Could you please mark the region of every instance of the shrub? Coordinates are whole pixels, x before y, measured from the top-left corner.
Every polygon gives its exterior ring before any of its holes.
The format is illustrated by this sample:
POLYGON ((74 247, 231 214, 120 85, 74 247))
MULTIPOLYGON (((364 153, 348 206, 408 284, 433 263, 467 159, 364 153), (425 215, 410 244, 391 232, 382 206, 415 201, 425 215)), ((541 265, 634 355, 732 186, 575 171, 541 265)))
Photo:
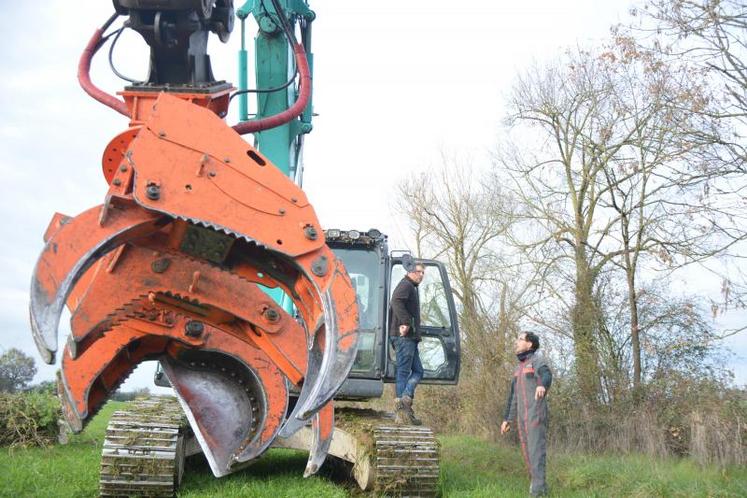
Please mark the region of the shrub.
POLYGON ((48 393, 33 392, 13 393, 0 393, 0 445, 13 447, 44 446, 52 443, 56 440, 58 432, 58 421, 61 416, 61 410, 59 401, 55 396, 48 393))

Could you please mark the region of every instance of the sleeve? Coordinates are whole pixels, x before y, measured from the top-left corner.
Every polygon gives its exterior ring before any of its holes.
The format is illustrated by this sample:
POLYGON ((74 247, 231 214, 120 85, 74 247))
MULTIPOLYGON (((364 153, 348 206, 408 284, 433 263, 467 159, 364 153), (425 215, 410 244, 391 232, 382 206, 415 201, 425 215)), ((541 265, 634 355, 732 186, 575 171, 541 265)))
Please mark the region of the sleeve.
POLYGON ((505 407, 503 420, 508 421, 513 420, 516 416, 516 402, 515 389, 516 379, 517 378, 513 377, 509 389, 509 393, 507 399, 506 407, 505 407))
POLYGON ((550 388, 552 383, 552 374, 550 369, 548 365, 544 364, 539 367, 537 372, 539 383, 540 385, 544 386, 547 391, 550 388))
POLYGON ((391 306, 393 311, 393 315, 395 323, 395 327, 399 327, 401 325, 412 325, 413 321, 413 318, 407 309, 406 305, 409 298, 409 291, 408 287, 404 282, 400 282, 395 289, 392 295, 391 302, 391 306))

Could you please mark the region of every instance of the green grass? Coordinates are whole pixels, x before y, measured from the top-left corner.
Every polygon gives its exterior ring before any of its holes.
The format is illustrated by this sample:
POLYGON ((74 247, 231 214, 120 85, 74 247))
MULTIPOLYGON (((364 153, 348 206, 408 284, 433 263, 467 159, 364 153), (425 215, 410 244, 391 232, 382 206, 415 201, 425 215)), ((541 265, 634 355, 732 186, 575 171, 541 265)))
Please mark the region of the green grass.
MULTIPOLYGON (((551 452, 548 456, 548 481, 552 497, 636 497, 640 498, 671 497, 747 497, 747 469, 738 466, 726 469, 702 468, 687 459, 656 460, 643 456, 614 456, 556 455, 551 452)), ((490 443, 466 436, 442 436, 442 490, 445 497, 526 497, 530 480, 518 449, 490 443)))
MULTIPOLYGON (((548 474, 552 495, 556 497, 747 497, 747 472, 744 468, 704 469, 687 460, 655 460, 641 456, 612 456, 556 455, 552 453, 548 456, 548 474)), ((0 448, 0 497, 97 497, 100 447, 108 417, 123 403, 110 402, 82 433, 72 437, 69 445, 46 448, 14 449, 0 448)), ((326 471, 319 477, 303 479, 302 475, 306 462, 306 453, 287 450, 270 450, 267 455, 248 468, 221 479, 214 479, 203 457, 194 457, 188 460, 180 497, 334 497, 361 496, 349 483, 326 471)), ((447 497, 527 497, 528 477, 517 448, 488 443, 468 436, 445 436, 440 438, 442 443, 442 494, 447 497)))

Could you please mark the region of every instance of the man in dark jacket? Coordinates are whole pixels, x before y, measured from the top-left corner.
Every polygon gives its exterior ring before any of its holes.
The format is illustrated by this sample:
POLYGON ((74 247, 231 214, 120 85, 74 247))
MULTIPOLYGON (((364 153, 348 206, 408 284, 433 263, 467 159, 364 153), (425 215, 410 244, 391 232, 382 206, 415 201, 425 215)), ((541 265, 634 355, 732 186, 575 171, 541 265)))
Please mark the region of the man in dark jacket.
POLYGON ((396 393, 395 408, 396 422, 413 425, 421 425, 421 421, 415 417, 412 406, 415 390, 423 375, 423 369, 418 350, 418 344, 420 340, 420 310, 418 286, 423 280, 425 269, 423 265, 406 258, 403 262, 404 269, 408 272, 395 288, 391 297, 389 313, 389 328, 390 340, 396 352, 396 393))
POLYGON ((521 448, 531 478, 530 493, 533 497, 547 494, 545 475, 546 459, 546 437, 548 414, 546 394, 552 383, 552 374, 547 363, 542 356, 537 353, 540 345, 538 336, 530 331, 519 335, 515 343, 515 350, 519 363, 513 374, 501 429, 502 434, 508 433, 512 419, 516 418, 521 448))

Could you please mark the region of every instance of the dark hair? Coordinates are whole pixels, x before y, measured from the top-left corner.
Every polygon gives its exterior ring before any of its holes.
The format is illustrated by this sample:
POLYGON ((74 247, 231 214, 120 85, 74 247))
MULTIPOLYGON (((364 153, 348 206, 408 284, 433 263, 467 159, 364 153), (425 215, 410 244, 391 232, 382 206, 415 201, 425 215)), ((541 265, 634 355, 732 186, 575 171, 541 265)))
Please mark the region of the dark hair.
POLYGON ((538 350, 540 347, 540 340, 538 336, 532 332, 525 332, 524 334, 526 342, 531 342, 532 346, 531 350, 534 351, 538 350))

